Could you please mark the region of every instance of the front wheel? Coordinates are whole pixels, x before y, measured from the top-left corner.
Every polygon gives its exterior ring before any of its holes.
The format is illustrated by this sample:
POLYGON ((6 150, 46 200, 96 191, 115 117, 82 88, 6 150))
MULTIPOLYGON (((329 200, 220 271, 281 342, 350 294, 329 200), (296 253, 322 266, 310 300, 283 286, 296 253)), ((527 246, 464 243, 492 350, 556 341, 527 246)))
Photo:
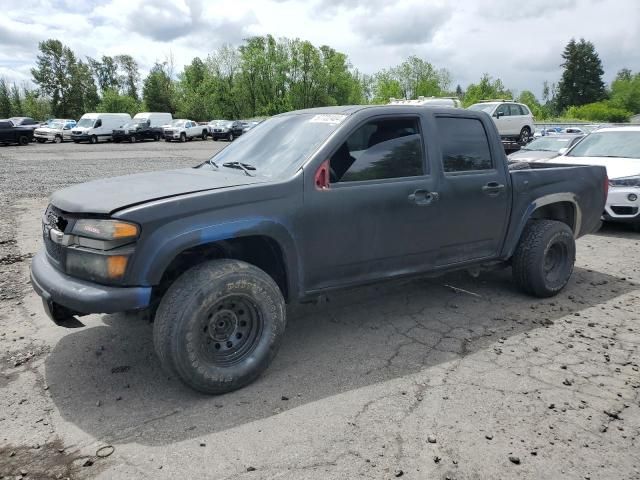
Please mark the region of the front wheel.
POLYGON ((135 143, 136 141, 137 140, 135 135, 131 135, 129 138, 129 142, 131 143, 135 143))
POLYGON ((224 259, 210 261, 192 268, 179 277, 165 294, 156 313, 153 333, 155 350, 164 368, 170 373, 174 373, 188 386, 204 393, 219 394, 233 391, 254 381, 268 366, 277 353, 286 325, 285 302, 278 286, 268 274, 254 266, 241 261, 224 259))
POLYGON ((234 136, 233 133, 229 133, 227 139, 230 143, 231 142, 234 140, 234 136))
POLYGON ((552 220, 532 220, 527 224, 514 254, 512 261, 513 278, 515 282, 522 290, 531 295, 544 298, 553 296, 560 292, 566 285, 573 271, 576 251, 574 236, 570 227, 564 223, 552 220))
POLYGON ((187 141, 187 138, 185 133, 181 133, 180 136, 180 142, 184 143, 185 142, 187 141))
POLYGON ((96 144, 98 143, 98 139, 96 135, 92 135, 90 138, 90 143, 92 144, 96 144))
POLYGON ((204 132, 203 130, 201 138, 206 141, 208 136, 208 134, 205 130, 204 132))
POLYGON ((160 135, 156 134, 155 134, 153 138, 153 140, 157 142, 158 141, 160 140, 160 135))

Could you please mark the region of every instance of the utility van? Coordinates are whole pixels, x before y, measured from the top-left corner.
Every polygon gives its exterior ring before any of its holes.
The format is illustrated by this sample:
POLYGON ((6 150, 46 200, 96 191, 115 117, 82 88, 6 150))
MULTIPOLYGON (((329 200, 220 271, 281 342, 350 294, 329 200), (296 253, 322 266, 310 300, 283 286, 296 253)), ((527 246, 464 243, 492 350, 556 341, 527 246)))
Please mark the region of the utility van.
POLYGON ((118 129, 126 123, 131 122, 131 115, 124 113, 86 113, 80 119, 71 132, 71 138, 74 143, 78 143, 83 141, 87 141, 94 144, 100 141, 111 141, 113 130, 118 129))

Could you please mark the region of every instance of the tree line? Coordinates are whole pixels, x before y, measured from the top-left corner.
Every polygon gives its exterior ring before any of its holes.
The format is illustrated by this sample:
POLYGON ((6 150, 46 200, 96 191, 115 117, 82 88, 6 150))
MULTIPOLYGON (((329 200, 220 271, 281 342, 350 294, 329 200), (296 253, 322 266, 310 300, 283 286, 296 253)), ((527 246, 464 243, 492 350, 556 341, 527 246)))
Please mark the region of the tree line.
POLYGON ((540 100, 530 91, 517 92, 506 87, 501 80, 486 74, 464 90, 459 84, 452 88, 451 73, 416 56, 410 56, 398 65, 370 75, 363 74, 351 65, 346 55, 326 45, 318 47, 305 40, 280 38, 267 35, 248 38, 239 46, 223 45, 203 59, 196 57, 176 75, 172 57, 156 62, 145 78, 141 78, 139 66, 131 55, 123 55, 79 58, 71 49, 58 40, 50 39, 40 43, 36 64, 31 71, 35 87, 13 85, 0 78, 0 117, 25 115, 38 119, 51 118, 79 118, 85 111, 114 112, 165 111, 179 117, 203 121, 219 118, 241 118, 264 117, 290 110, 331 105, 385 103, 391 98, 416 98, 420 96, 456 96, 467 106, 484 99, 513 98, 528 105, 538 121, 560 117, 595 121, 626 121, 632 114, 640 112, 640 73, 622 69, 609 87, 604 84, 602 64, 593 44, 583 39, 569 41, 561 55, 563 72, 558 84, 545 82, 540 100))

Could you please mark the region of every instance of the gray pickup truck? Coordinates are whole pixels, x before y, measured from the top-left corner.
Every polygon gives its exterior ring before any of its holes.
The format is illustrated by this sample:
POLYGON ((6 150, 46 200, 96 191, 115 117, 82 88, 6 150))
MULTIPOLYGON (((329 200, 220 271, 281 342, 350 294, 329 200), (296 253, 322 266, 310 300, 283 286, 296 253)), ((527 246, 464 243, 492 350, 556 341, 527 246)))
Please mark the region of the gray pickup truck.
POLYGON ((78 315, 148 309, 154 318, 154 346, 164 367, 190 386, 206 393, 223 393, 247 385, 264 371, 278 350, 286 324, 285 303, 310 299, 336 289, 408 275, 512 266, 514 283, 527 293, 541 298, 555 295, 567 284, 575 263, 575 239, 598 229, 605 202, 608 183, 604 167, 533 164, 527 169, 510 170, 496 128, 487 114, 465 110, 401 105, 318 108, 281 114, 265 121, 202 164, 193 168, 131 175, 76 185, 54 193, 43 218, 44 249, 32 259, 31 281, 52 320, 61 325, 79 324, 78 315))

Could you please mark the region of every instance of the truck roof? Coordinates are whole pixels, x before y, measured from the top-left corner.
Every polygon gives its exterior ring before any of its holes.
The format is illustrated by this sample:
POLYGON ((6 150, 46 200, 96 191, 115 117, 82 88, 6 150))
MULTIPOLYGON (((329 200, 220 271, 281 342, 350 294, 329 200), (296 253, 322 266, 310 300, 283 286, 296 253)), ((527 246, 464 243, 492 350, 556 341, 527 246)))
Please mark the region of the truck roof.
POLYGON ((469 114, 477 113, 465 109, 448 107, 437 105, 397 104, 387 104, 383 105, 351 105, 339 106, 319 107, 290 111, 279 115, 300 114, 323 114, 346 115, 351 115, 363 110, 377 109, 382 110, 392 110, 395 112, 414 112, 420 108, 428 109, 437 113, 443 113, 450 114, 454 112, 469 114))

